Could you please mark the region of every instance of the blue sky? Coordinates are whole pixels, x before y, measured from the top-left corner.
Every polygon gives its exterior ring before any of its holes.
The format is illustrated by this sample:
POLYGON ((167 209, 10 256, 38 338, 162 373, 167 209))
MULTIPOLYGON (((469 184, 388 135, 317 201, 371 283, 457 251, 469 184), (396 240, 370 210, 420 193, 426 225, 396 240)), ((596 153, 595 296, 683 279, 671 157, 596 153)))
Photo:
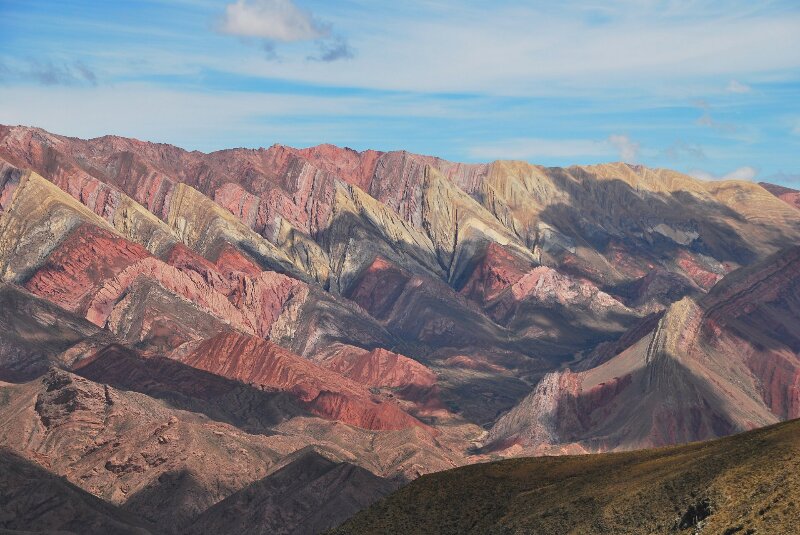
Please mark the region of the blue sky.
POLYGON ((734 177, 800 185, 800 11, 799 2, 629 0, 561 2, 407 0, 403 2, 355 0, 152 0, 135 2, 0 0, 0 123, 36 125, 61 134, 89 137, 112 133, 207 151, 235 146, 258 147, 279 143, 304 147, 326 142, 361 149, 405 149, 461 161, 486 161, 501 158, 521 159, 550 166, 622 160, 676 169, 704 177, 734 177))

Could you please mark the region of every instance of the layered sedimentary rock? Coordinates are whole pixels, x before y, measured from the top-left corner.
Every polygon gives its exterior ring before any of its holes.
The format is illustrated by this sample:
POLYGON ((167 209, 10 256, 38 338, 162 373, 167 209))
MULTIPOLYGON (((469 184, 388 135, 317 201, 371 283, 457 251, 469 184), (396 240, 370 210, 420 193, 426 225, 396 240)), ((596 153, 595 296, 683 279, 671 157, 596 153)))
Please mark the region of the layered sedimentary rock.
MULTIPOLYGON (((460 259, 451 267, 459 239, 470 255, 484 238, 514 249, 529 250, 545 264, 574 271, 604 286, 640 278, 655 266, 692 276, 688 271, 703 272, 705 282, 774 249, 798 236, 797 216, 760 187, 739 182, 705 183, 674 172, 620 164, 552 169, 517 162, 465 165, 403 152, 378 153, 373 151, 361 153, 329 146, 300 150, 279 146, 256 150, 237 149, 205 154, 115 137, 106 137, 88 141, 59 137, 33 128, 3 127, 0 154, 14 164, 31 167, 65 185, 65 177, 88 176, 114 187, 165 219, 172 191, 179 182, 195 188, 241 219, 244 224, 276 244, 298 267, 324 279, 324 255, 312 244, 335 219, 337 189, 345 184, 369 195, 435 242, 451 281, 458 281, 460 259), (455 220, 460 220, 460 238, 453 233, 455 220)), ((90 205, 97 205, 90 195, 82 195, 90 205)))
POLYGON ((641 336, 641 326, 616 356, 577 374, 568 370, 547 375, 537 386, 535 391, 494 425, 487 443, 493 448, 509 448, 525 451, 597 451, 655 446, 716 437, 769 424, 783 419, 800 417, 800 333, 798 329, 798 275, 800 268, 800 249, 795 247, 777 253, 758 264, 732 273, 701 299, 684 298, 671 306, 649 334, 641 336))
POLYGON ((263 388, 270 388, 288 391, 298 398, 309 411, 320 416, 368 429, 379 430, 403 429, 412 426, 423 426, 420 422, 411 417, 390 401, 383 402, 370 400, 369 392, 361 386, 339 374, 320 367, 270 342, 236 334, 223 334, 208 340, 190 349, 182 348, 174 357, 188 365, 263 388))
POLYGON ((37 174, 27 171, 21 173, 7 172, 2 176, 6 179, 2 185, 3 211, 0 217, 0 273, 2 280, 19 283, 27 279, 33 271, 41 265, 49 254, 69 232, 83 223, 88 222, 102 228, 111 228, 106 222, 70 196, 37 174))
POLYGON ((309 148, 232 149, 207 154, 113 136, 87 140, 63 137, 30 127, 0 127, 0 381, 0 411, 5 443, 21 456, 150 521, 167 521, 171 531, 216 529, 250 499, 265 506, 251 519, 302 531, 330 526, 319 519, 331 507, 347 512, 368 503, 358 484, 383 492, 386 477, 397 481, 498 455, 622 449, 711 438, 799 415, 797 256, 800 215, 784 191, 738 181, 703 182, 678 173, 622 164, 550 169, 521 162, 462 164, 405 152, 354 151, 327 145, 309 148), (286 491, 289 514, 281 516, 274 494, 285 491, 286 474, 303 483, 286 491), (321 455, 294 464, 309 447, 321 455), (339 499, 330 494, 339 482, 345 491, 339 499))

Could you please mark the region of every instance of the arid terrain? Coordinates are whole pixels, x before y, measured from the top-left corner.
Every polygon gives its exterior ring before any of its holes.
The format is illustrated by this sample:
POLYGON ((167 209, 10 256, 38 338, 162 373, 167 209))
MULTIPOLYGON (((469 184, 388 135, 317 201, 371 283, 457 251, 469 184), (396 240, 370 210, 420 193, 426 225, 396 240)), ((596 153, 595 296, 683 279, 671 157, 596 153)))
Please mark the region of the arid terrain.
POLYGON ((499 534, 628 533, 632 534, 685 533, 743 534, 796 532, 800 511, 800 421, 796 420, 714 441, 624 453, 511 459, 465 467, 424 476, 360 514, 331 533, 352 534, 394 533, 499 534))
POLYGON ((800 192, 742 180, 704 181, 669 170, 619 163, 553 169, 512 160, 467 165, 405 152, 355 151, 330 145, 305 148, 234 149, 205 153, 115 136, 84 140, 21 126, 0 126, 0 446, 4 467, 0 528, 85 533, 312 533, 326 531, 400 487, 401 491, 341 529, 369 532, 418 509, 408 493, 430 494, 433 531, 524 532, 533 524, 556 534, 559 522, 581 522, 579 530, 667 531, 687 508, 711 500, 710 532, 757 526, 760 534, 792 507, 790 490, 762 514, 725 501, 732 480, 767 458, 782 461, 752 477, 792 483, 796 468, 780 449, 793 447, 793 423, 719 442, 630 454, 506 461, 429 476, 403 487, 423 475, 509 457, 618 452, 715 439, 800 417, 800 192), (500 481, 479 490, 505 496, 486 512, 486 526, 444 505, 473 498, 482 477, 500 481), (476 479, 456 497, 444 491, 464 473, 476 479), (567 479, 581 491, 563 500, 564 470, 590 479, 567 479), (553 484, 533 510, 521 496, 553 484), (589 494, 587 484, 608 472, 621 474, 589 494), (628 494, 616 492, 627 476, 643 478, 628 494))

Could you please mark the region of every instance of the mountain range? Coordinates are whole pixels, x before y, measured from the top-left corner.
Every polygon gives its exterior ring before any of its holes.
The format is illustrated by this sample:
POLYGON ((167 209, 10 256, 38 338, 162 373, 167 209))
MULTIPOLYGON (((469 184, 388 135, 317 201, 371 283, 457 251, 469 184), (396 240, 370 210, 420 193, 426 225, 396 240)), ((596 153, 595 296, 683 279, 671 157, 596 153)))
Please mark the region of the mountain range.
POLYGON ((14 514, 0 516, 0 527, 103 533, 123 527, 131 533, 305 533, 325 531, 421 475, 506 457, 622 451, 712 439, 800 417, 800 192, 774 185, 732 180, 704 181, 672 171, 620 163, 554 169, 511 160, 469 165, 402 152, 355 151, 326 144, 301 150, 283 146, 204 153, 114 136, 83 140, 22 126, 0 126, 0 440, 14 514), (40 501, 20 489, 36 480, 40 501), (36 513, 38 504, 54 500, 47 516, 36 513))

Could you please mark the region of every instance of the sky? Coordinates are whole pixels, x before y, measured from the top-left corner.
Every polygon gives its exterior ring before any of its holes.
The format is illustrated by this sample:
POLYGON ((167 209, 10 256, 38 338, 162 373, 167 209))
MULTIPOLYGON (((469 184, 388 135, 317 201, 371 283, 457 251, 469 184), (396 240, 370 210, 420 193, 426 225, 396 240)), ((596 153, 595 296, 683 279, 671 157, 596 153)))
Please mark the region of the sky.
POLYGON ((703 178, 759 179, 800 188, 800 1, 617 0, 562 1, 324 0, 56 0, 0 0, 0 123, 38 126, 56 133, 84 138, 115 134, 205 151, 234 147, 266 147, 278 143, 299 147, 330 143, 355 149, 406 150, 466 162, 518 159, 549 166, 619 161, 671 168, 703 178))

